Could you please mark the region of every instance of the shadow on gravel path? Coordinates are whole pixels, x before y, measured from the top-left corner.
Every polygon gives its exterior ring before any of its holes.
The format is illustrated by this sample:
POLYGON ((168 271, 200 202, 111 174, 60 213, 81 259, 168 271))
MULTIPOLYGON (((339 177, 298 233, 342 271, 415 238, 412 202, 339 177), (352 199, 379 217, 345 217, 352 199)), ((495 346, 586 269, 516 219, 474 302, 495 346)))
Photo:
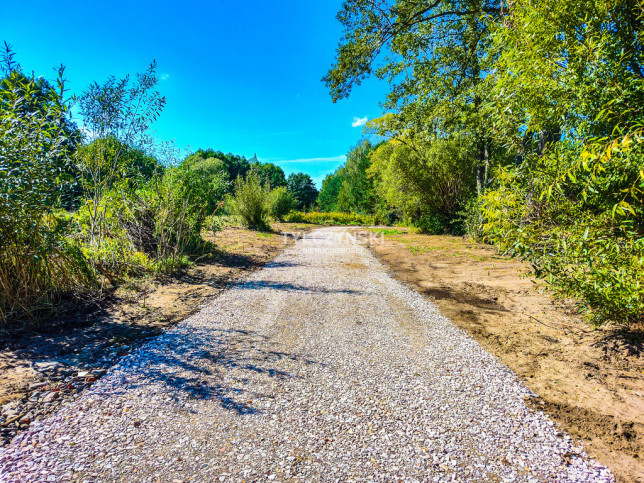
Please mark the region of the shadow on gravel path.
POLYGON ((267 281, 254 281, 244 284, 244 289, 254 289, 258 290, 269 289, 304 292, 315 293, 333 293, 356 294, 362 294, 362 291, 350 289, 330 289, 322 287, 308 286, 290 283, 267 281))
MULTIPOLYGON (((217 400, 223 408, 241 415, 256 414, 262 411, 249 404, 257 395, 250 387, 250 376, 281 380, 295 377, 290 373, 279 368, 279 363, 285 359, 307 365, 319 363, 297 354, 272 350, 272 344, 269 338, 252 331, 228 329, 203 329, 183 327, 175 331, 165 334, 142 348, 136 360, 147 362, 133 367, 136 377, 117 391, 123 393, 132 388, 162 384, 174 400, 187 399, 200 399, 217 400)), ((124 361, 123 365, 128 366, 128 361, 124 361)))

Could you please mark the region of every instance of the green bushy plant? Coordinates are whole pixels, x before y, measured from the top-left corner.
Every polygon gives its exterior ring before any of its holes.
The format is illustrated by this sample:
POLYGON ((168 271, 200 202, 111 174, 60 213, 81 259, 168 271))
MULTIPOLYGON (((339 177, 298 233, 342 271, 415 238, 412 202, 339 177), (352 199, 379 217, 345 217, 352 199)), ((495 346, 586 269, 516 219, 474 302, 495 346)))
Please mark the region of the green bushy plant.
POLYGON ((224 220, 222 216, 215 213, 206 217, 204 221, 204 229, 209 233, 214 236, 217 232, 221 231, 224 226, 224 220))
MULTIPOLYGON (((155 268, 153 254, 150 250, 146 252, 143 248, 145 236, 141 229, 137 234, 133 228, 133 207, 141 208, 137 203, 136 192, 125 188, 122 184, 117 184, 109 191, 103 195, 99 201, 99 206, 94 206, 94 200, 88 198, 73 215, 76 226, 77 235, 82 245, 82 250, 86 258, 93 267, 104 279, 112 284, 116 284, 125 280, 131 276, 137 276, 153 272, 155 268), (92 215, 98 212, 104 213, 100 238, 100 243, 92 243, 92 215)), ((147 235, 152 240, 153 226, 148 226, 147 235)))
POLYGON ((450 221, 444 216, 433 213, 425 213, 411 223, 414 227, 418 229, 419 233, 430 234, 434 235, 443 234, 450 232, 450 221))
POLYGON ((644 213, 642 201, 644 190, 644 136, 640 130, 620 137, 609 143, 598 142, 591 145, 559 145, 543 156, 531 158, 518 167, 503 169, 497 175, 497 188, 488 192, 483 199, 483 212, 487 222, 484 227, 484 236, 508 253, 522 258, 532 264, 535 275, 546 280, 556 294, 576 299, 581 307, 597 325, 609 321, 626 325, 641 323, 644 319, 644 213))
POLYGON ((262 182, 262 179, 257 170, 251 169, 247 174, 245 178, 239 177, 235 182, 234 193, 227 200, 227 211, 234 216, 245 226, 252 229, 265 230, 270 229, 270 225, 268 220, 271 208, 270 197, 270 189, 268 185, 262 182))
POLYGON ((156 70, 156 63, 152 62, 145 72, 136 76, 136 81, 132 82, 129 75, 120 80, 112 76, 102 84, 94 83, 80 96, 80 111, 87 131, 88 144, 79 151, 76 157, 76 166, 80 175, 85 198, 92 201, 86 204, 86 214, 89 230, 89 242, 95 249, 100 251, 103 237, 108 228, 106 224, 108 206, 101 199, 110 191, 113 199, 116 193, 128 191, 122 189, 126 181, 128 189, 136 189, 140 182, 153 176, 160 166, 152 157, 146 155, 142 147, 151 147, 151 138, 146 134, 151 125, 161 113, 166 101, 156 88, 159 79, 156 70), (114 192, 113 187, 115 183, 120 183, 120 188, 114 192))
POLYGON ((147 207, 150 212, 154 213, 154 236, 157 241, 157 260, 166 260, 166 264, 174 269, 175 262, 180 262, 182 255, 200 252, 204 242, 201 236, 209 207, 207 202, 200 197, 194 189, 195 180, 193 176, 179 170, 169 170, 160 180, 153 180, 142 193, 142 206, 147 207))
POLYGON ((270 215, 274 220, 283 221, 285 216, 295 207, 296 202, 292 194, 286 189, 288 188, 282 186, 272 190, 270 193, 270 215))
POLYGON ((223 161, 215 158, 201 158, 193 156, 186 159, 179 167, 185 182, 189 184, 192 196, 204 205, 205 213, 211 215, 221 208, 221 203, 229 188, 228 175, 225 170, 223 161))
POLYGON ((100 273, 113 283, 121 282, 132 276, 140 276, 146 273, 176 269, 186 263, 186 255, 199 252, 204 244, 201 234, 206 221, 207 204, 198 195, 199 191, 194 189, 194 184, 200 185, 194 174, 183 169, 170 168, 134 190, 127 181, 114 184, 111 190, 102 196, 98 210, 92 206, 93 200, 89 198, 75 215, 81 236, 84 241, 84 251, 87 257, 100 273), (96 212, 105 213, 100 244, 91 243, 91 215, 96 212))
POLYGON ((57 294, 85 290, 94 284, 94 274, 84 261, 76 243, 70 237, 69 223, 64 213, 57 210, 63 196, 74 181, 70 176, 71 157, 75 147, 69 117, 69 104, 65 97, 64 67, 58 69, 57 90, 46 86, 38 78, 24 76, 8 45, 1 65, 4 77, 0 82, 0 199, 0 323, 7 323, 16 318, 27 317, 35 318, 40 309, 50 308, 57 294))
POLYGON ((469 236, 475 240, 481 240, 483 237, 483 230, 485 221, 481 207, 481 201, 476 197, 469 200, 466 204, 464 210, 459 213, 461 217, 460 223, 461 225, 463 234, 469 236))

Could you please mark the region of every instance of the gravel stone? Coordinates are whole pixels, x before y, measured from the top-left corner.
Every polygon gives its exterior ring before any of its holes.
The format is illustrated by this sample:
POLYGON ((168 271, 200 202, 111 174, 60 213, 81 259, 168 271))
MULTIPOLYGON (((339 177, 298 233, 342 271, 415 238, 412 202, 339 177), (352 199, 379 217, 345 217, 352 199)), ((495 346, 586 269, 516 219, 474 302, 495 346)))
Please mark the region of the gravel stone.
POLYGON ((611 472, 587 456, 579 443, 568 438, 545 414, 525 407, 524 398, 534 396, 511 371, 443 316, 431 302, 392 279, 381 264, 342 229, 328 228, 308 234, 266 267, 223 294, 197 314, 122 358, 107 374, 73 400, 18 435, 0 450, 0 481, 399 481, 511 481, 614 482, 611 472))

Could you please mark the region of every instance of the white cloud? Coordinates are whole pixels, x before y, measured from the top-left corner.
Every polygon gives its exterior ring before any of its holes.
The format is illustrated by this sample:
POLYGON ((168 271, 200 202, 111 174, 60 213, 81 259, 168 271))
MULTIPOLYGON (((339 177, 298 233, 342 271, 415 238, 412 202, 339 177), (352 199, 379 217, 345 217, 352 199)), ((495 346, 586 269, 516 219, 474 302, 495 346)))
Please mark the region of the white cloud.
POLYGON ((365 126, 368 121, 368 117, 361 118, 355 117, 353 119, 352 126, 355 127, 365 126))
POLYGON ((170 76, 170 75, 166 73, 162 73, 160 76, 160 79, 163 80, 167 80, 170 76))

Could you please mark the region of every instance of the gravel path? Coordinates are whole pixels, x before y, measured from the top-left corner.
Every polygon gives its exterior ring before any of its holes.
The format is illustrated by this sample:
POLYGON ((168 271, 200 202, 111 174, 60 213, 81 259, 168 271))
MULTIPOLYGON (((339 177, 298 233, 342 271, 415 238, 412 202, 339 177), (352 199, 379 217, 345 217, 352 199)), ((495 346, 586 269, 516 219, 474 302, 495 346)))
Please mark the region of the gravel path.
POLYGON ((609 471, 590 459, 543 414, 527 409, 523 401, 530 393, 511 372, 437 311, 434 305, 392 279, 366 248, 352 242, 341 229, 321 229, 312 233, 244 283, 230 289, 202 311, 125 358, 81 397, 41 423, 36 423, 0 451, 0 481, 341 481, 615 481, 609 471))

